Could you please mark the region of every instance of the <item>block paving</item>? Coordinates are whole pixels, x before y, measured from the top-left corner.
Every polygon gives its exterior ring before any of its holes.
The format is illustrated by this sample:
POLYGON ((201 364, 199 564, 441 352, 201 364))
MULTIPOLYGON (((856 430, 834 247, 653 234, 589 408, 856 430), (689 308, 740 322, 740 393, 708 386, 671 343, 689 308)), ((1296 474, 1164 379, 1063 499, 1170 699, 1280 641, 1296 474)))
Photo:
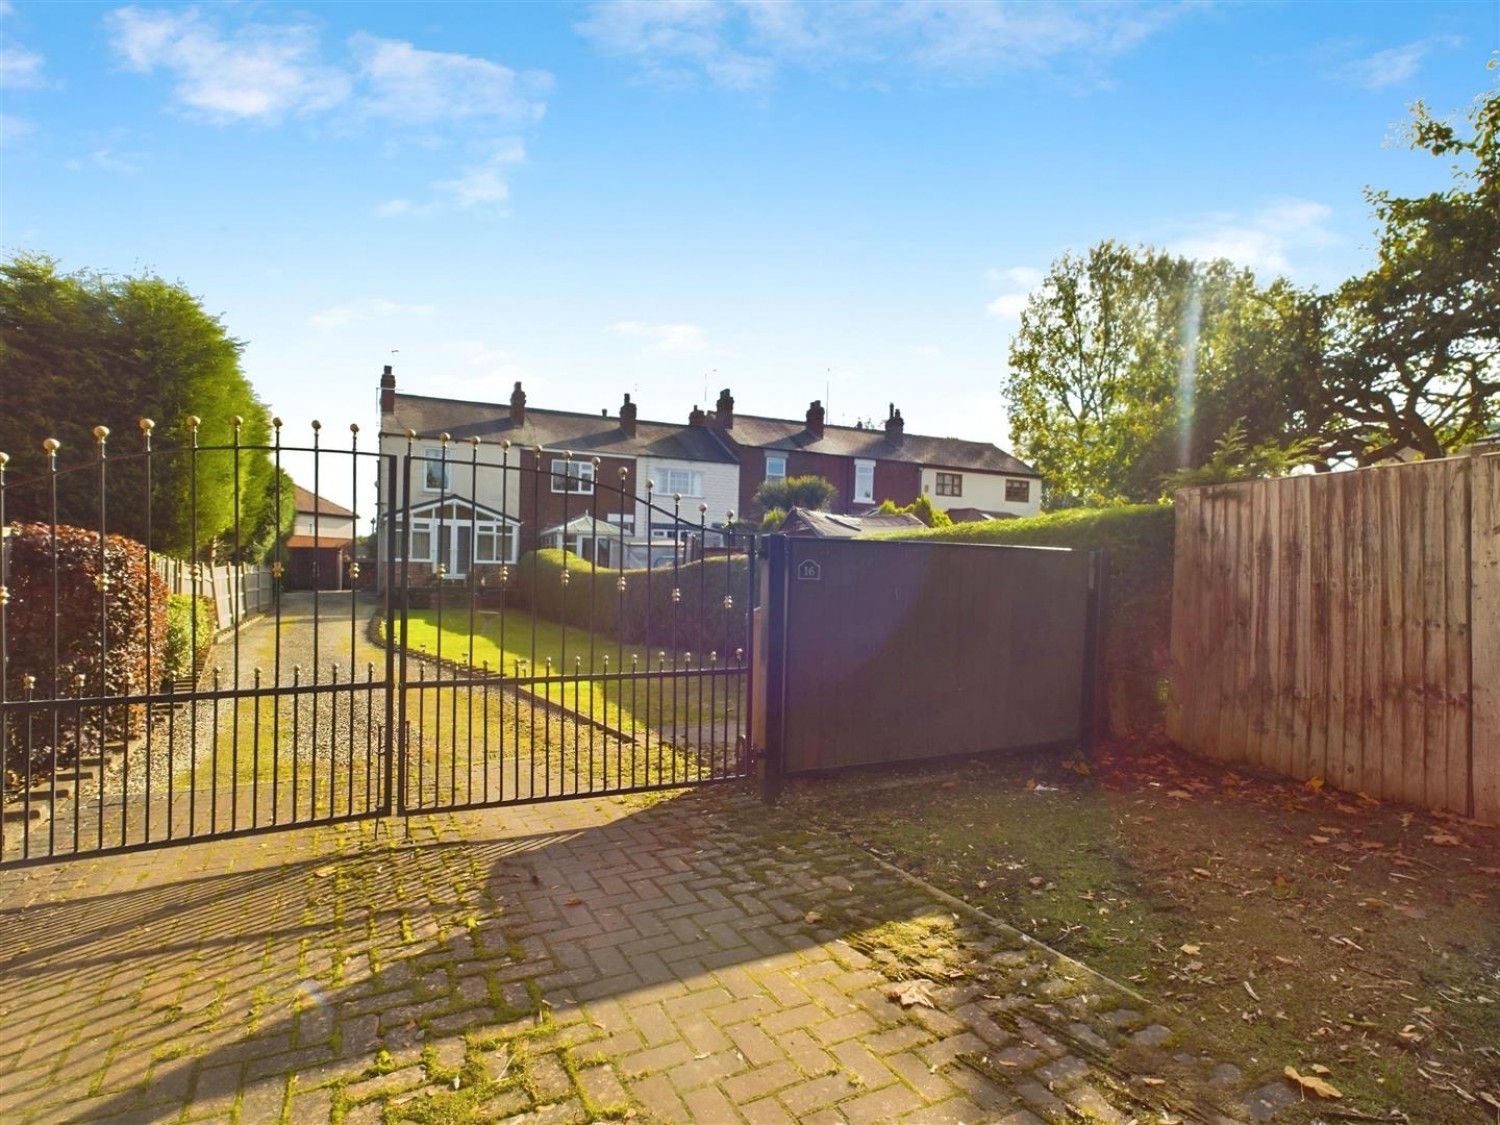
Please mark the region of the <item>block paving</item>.
POLYGON ((603 799, 291 831, 0 873, 0 1114, 4 1122, 557 1122, 995 1122, 1264 1121, 1288 1101, 1277 1085, 1249 1091, 1237 1068, 1194 1050, 1134 996, 1004 927, 989 922, 839 840, 816 834, 739 790, 723 788, 662 796, 603 799))

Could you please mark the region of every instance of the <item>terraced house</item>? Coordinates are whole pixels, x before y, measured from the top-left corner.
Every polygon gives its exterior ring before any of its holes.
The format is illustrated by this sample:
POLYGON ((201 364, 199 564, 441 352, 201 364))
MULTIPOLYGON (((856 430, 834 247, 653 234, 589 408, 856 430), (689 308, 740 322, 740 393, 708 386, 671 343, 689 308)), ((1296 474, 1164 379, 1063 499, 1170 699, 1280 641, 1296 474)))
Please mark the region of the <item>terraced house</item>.
POLYGON ((695 409, 690 416, 691 426, 709 429, 734 452, 739 465, 739 510, 754 511, 754 494, 763 481, 810 474, 826 478, 839 490, 835 511, 855 515, 871 510, 887 499, 902 508, 922 495, 957 520, 1036 515, 1040 509, 1041 477, 1036 471, 993 444, 905 433, 905 419, 892 403, 883 427, 827 425, 823 403, 811 402, 802 421, 736 414, 730 389, 724 389, 711 413, 695 409))
POLYGON ((686 424, 642 421, 628 393, 615 413, 592 414, 532 408, 520 382, 515 383, 508 405, 398 393, 390 367, 381 378, 381 453, 412 457, 397 503, 409 515, 412 581, 487 575, 535 547, 563 547, 606 566, 654 566, 686 545, 689 555, 722 542, 721 528, 738 514, 759 518, 755 492, 768 479, 817 474, 839 490, 834 510, 847 515, 869 512, 887 499, 902 507, 923 495, 958 520, 1031 515, 1039 511, 1041 479, 1033 469, 992 444, 905 433, 903 415, 892 405, 883 427, 827 425, 823 404, 813 401, 802 421, 735 414, 731 391, 723 389, 711 413, 694 407, 686 424))
POLYGON ((701 546, 705 529, 723 524, 738 500, 738 468, 733 453, 707 429, 638 419, 638 406, 626 395, 617 413, 588 414, 531 408, 518 381, 507 405, 397 393, 390 367, 381 380, 381 451, 412 456, 404 500, 411 524, 410 557, 415 570, 462 579, 474 569, 480 578, 536 547, 562 547, 607 566, 647 566, 669 557, 678 542, 701 546))

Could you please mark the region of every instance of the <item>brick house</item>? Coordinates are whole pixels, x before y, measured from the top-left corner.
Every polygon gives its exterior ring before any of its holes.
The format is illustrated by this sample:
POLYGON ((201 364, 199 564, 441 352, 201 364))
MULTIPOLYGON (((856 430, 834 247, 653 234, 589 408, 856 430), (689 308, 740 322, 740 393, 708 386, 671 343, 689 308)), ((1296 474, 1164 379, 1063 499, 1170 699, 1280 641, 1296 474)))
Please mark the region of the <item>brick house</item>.
POLYGON ((541 545, 561 545, 608 566, 651 558, 661 544, 701 538, 700 528, 725 522, 738 497, 738 469, 732 452, 707 429, 640 420, 637 406, 627 394, 616 416, 532 409, 518 381, 507 405, 397 393, 389 366, 381 378, 381 453, 413 457, 405 501, 410 515, 412 566, 458 579, 477 566, 481 575, 541 545))
POLYGON ((754 492, 768 479, 813 475, 827 479, 839 490, 834 510, 844 514, 866 513, 888 499, 901 508, 926 494, 935 507, 946 511, 972 509, 976 518, 1035 515, 1040 511, 1041 477, 1036 471, 993 444, 905 433, 903 415, 892 405, 882 428, 826 425, 822 402, 812 401, 802 421, 735 414, 732 394, 725 388, 711 413, 694 408, 689 420, 691 427, 709 430, 734 452, 739 464, 739 511, 755 513, 754 492))

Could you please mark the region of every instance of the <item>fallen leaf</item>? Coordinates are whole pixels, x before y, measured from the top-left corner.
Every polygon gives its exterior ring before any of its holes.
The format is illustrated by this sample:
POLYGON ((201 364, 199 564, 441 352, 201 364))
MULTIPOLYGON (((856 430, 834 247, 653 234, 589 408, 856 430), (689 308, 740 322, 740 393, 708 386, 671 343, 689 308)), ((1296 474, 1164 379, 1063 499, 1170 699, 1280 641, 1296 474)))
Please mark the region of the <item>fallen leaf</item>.
POLYGON ((1332 1073, 1331 1069, 1321 1064, 1313 1064, 1311 1070, 1318 1075, 1327 1075, 1332 1073))
POLYGON ((1310 789, 1314 791, 1320 791, 1324 786, 1324 780, 1321 776, 1308 779, 1305 784, 1310 789))
POLYGON ((1185 954, 1192 956, 1196 955, 1200 953, 1200 946, 1196 944, 1185 944, 1180 946, 1180 951, 1185 954))
POLYGON ((1481 1091, 1479 1095, 1480 1099, 1485 1102, 1500 1113, 1500 1099, 1486 1092, 1481 1091))
POLYGON ((583 899, 577 897, 566 900, 562 905, 572 907, 575 906, 583 905, 583 899))
POLYGON ((1211 878, 1212 874, 1209 870, 1202 868, 1193 868, 1193 873, 1202 878, 1211 878))
POLYGON ((1337 1099, 1342 1097, 1341 1092, 1318 1077, 1301 1075, 1293 1066, 1287 1066, 1284 1070, 1284 1075, 1296 1083, 1305 1092, 1311 1092, 1322 1098, 1337 1099))
POLYGON ((821 920, 823 916, 819 911, 809 911, 804 914, 803 922, 807 924, 815 924, 821 920))
POLYGON ((313 873, 316 877, 323 878, 333 875, 337 870, 336 865, 327 865, 314 870, 313 873))
POLYGON ((1449 833, 1436 830, 1423 838, 1436 845, 1445 847, 1462 846, 1464 842, 1461 838, 1449 833))
POLYGON ((1316 835, 1311 835, 1309 838, 1313 844, 1324 845, 1330 843, 1330 839, 1328 837, 1316 835))
POLYGON ((1174 789, 1168 791, 1166 795, 1169 797, 1180 800, 1192 800, 1191 794, 1182 789, 1174 789))
POLYGON ((904 985, 887 991, 887 999, 901 1003, 902 1008, 909 1008, 917 1005, 935 1009, 936 1005, 931 997, 932 982, 918 979, 908 982, 904 985))
POLYGON ((1255 1000, 1259 1002, 1260 998, 1248 981, 1243 981, 1242 984, 1246 992, 1255 1000))
POLYGON ((1142 1076, 1139 1080, 1144 1084, 1150 1086, 1160 1086, 1165 1084, 1166 1080, 1160 1077, 1148 1076, 1142 1076))

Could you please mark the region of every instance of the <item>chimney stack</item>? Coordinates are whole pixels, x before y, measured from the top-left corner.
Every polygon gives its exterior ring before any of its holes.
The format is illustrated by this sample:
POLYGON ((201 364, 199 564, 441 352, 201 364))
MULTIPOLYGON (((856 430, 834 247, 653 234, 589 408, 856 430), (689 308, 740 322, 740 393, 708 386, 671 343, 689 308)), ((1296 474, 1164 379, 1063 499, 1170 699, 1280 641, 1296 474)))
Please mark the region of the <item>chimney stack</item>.
POLYGON ((689 416, 689 425, 695 427, 703 427, 706 423, 707 416, 701 408, 695 405, 689 416))
POLYGON ((380 382, 380 408, 382 415, 390 415, 395 413, 395 392, 396 382, 391 365, 385 365, 380 382))
POLYGON ((716 406, 715 418, 717 427, 726 430, 732 429, 734 422, 734 400, 729 389, 725 388, 720 393, 716 406))
POLYGON ((636 437, 637 424, 637 406, 631 402, 631 396, 627 393, 624 397, 624 401, 620 410, 620 428, 627 437, 636 437))
POLYGON ((523 426, 525 422, 525 410, 527 398, 520 381, 516 381, 513 390, 510 401, 510 422, 516 426, 523 426))
POLYGON ((824 437, 824 427, 825 413, 824 408, 820 400, 814 400, 810 405, 806 415, 806 431, 811 434, 815 440, 824 437))
POLYGON ((885 432, 887 441, 894 446, 901 447, 904 441, 904 420, 892 402, 889 407, 888 417, 885 423, 885 432))

